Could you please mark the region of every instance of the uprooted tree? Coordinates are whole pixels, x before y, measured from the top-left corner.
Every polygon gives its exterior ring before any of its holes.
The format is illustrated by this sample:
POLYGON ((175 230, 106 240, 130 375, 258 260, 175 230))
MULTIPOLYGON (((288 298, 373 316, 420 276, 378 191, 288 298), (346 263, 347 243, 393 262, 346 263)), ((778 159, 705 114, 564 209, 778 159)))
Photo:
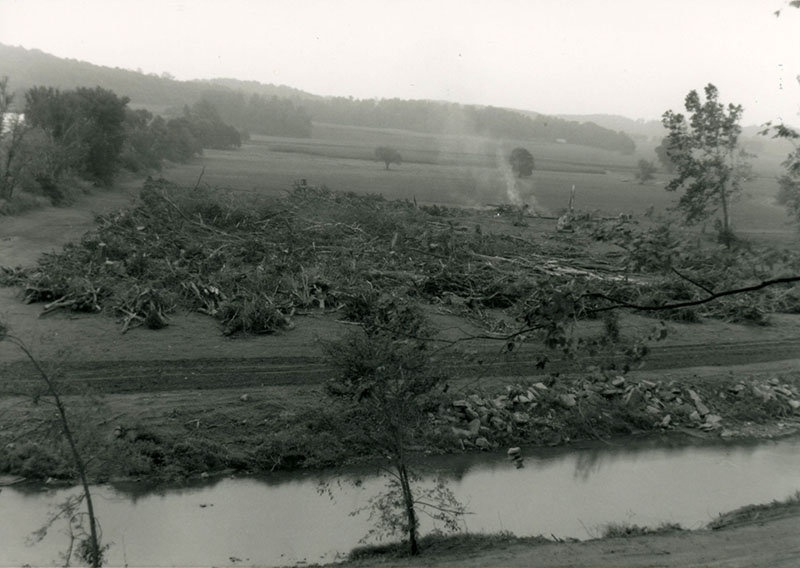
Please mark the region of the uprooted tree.
POLYGON ((684 190, 678 204, 688 224, 693 224, 707 219, 719 211, 721 216, 718 227, 721 242, 731 244, 733 235, 730 222, 731 201, 742 191, 742 183, 749 170, 747 155, 739 145, 739 137, 741 130, 739 123, 743 110, 741 105, 729 104, 726 108, 719 100, 718 89, 711 83, 705 87, 705 102, 694 89, 686 96, 685 107, 689 117, 671 110, 666 111, 661 120, 668 133, 665 142, 669 159, 675 164, 676 176, 665 186, 668 191, 684 190))

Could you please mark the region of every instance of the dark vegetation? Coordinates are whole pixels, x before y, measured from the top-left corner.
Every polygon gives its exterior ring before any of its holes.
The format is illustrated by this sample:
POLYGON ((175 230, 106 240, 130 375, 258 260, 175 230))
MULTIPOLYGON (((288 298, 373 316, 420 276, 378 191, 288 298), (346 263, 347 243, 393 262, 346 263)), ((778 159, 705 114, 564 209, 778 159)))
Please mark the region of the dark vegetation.
POLYGON ((110 186, 121 169, 137 172, 159 171, 165 161, 185 162, 202 153, 203 148, 228 149, 241 147, 241 136, 235 128, 223 122, 214 106, 205 100, 185 108, 181 116, 167 120, 144 109, 134 110, 128 108, 129 99, 102 88, 80 88, 70 91, 62 91, 49 87, 34 87, 25 93, 24 120, 14 111, 15 98, 10 89, 8 79, 4 77, 0 82, 0 118, 3 124, 0 142, 0 212, 13 212, 20 204, 18 189, 30 195, 40 195, 56 205, 69 200, 70 189, 83 180, 99 186, 110 186))
POLYGON ((400 129, 439 134, 468 134, 499 138, 550 141, 565 140, 571 143, 631 154, 635 149, 635 142, 625 133, 604 128, 590 121, 582 123, 541 115, 533 117, 521 112, 491 107, 472 106, 421 100, 413 101, 397 99, 363 100, 341 97, 320 97, 286 87, 231 80, 180 82, 166 76, 160 77, 119 69, 111 69, 77 61, 60 59, 35 50, 0 45, 0 75, 13 77, 20 96, 29 88, 42 83, 69 90, 85 85, 99 85, 130 97, 133 104, 142 105, 161 112, 205 99, 215 105, 223 120, 241 130, 272 135, 301 137, 310 135, 310 120, 367 127, 400 129))
MULTIPOLYGON (((442 218, 442 208, 417 208, 411 203, 384 200, 381 196, 338 193, 322 188, 299 185, 284 199, 253 203, 210 188, 181 189, 163 180, 149 180, 144 186, 138 208, 99 218, 100 227, 58 253, 44 255, 35 270, 4 270, 2 282, 24 286, 26 302, 45 302, 45 312, 61 309, 85 312, 104 312, 119 319, 124 331, 132 326, 163 327, 174 310, 198 311, 220 320, 223 333, 271 333, 290 328, 294 312, 312 309, 340 309, 354 317, 364 299, 391 293, 426 303, 456 303, 490 329, 496 324, 486 310, 501 308, 524 327, 548 335, 555 347, 565 347, 564 330, 568 318, 582 319, 623 304, 651 306, 702 299, 712 290, 729 289, 799 267, 797 252, 743 244, 730 251, 698 236, 690 239, 670 222, 643 229, 631 220, 602 221, 585 216, 576 220, 579 232, 591 240, 615 244, 623 253, 597 266, 565 255, 563 244, 551 241, 534 242, 501 234, 484 234, 475 226, 460 225, 457 209, 442 218)), ((693 315, 764 324, 769 312, 800 312, 797 288, 773 287, 744 301, 735 296, 695 307, 693 315)))
POLYGON ((531 177, 535 166, 535 161, 533 155, 527 149, 518 147, 513 150, 512 151, 509 158, 509 163, 515 176, 519 178, 531 177))
POLYGON ((384 163, 386 170, 389 170, 391 164, 402 165, 402 156, 399 151, 394 148, 385 146, 380 146, 375 149, 375 158, 384 163))

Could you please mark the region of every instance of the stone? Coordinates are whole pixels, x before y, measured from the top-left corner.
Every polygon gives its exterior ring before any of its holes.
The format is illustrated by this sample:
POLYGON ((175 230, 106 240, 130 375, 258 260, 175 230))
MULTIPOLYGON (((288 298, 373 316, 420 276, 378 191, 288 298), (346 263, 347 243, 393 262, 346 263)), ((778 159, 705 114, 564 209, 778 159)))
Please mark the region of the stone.
POLYGON ((563 394, 559 396, 559 402, 566 408, 571 408, 577 405, 576 397, 572 394, 563 394))
POLYGON ((506 422, 502 419, 498 417, 492 417, 490 421, 491 425, 497 430, 505 430, 506 426, 506 422))
POLYGON ((475 440, 475 446, 483 450, 486 450, 491 449, 492 446, 490 442, 484 437, 480 437, 475 440))
POLYGON ((480 419, 480 414, 478 413, 470 407, 466 407, 465 409, 464 407, 464 412, 469 419, 471 420, 480 419))
POLYGON ((703 403, 700 401, 695 401, 695 406, 697 410, 701 416, 705 416, 709 414, 710 412, 709 408, 703 403))
POLYGON ((451 430, 454 435, 455 436, 459 438, 467 438, 471 437, 471 433, 469 430, 453 426, 452 425, 451 430))
POLYGON ((625 378, 621 376, 617 376, 611 381, 611 385, 615 387, 620 387, 625 384, 626 380, 625 378))
POLYGON ((633 388, 624 396, 623 400, 626 405, 636 407, 640 405, 643 401, 644 397, 641 391, 637 388, 633 388))
POLYGON ((456 400, 452 402, 452 406, 458 408, 466 408, 470 405, 469 404, 466 400, 456 400))
POLYGON ((645 409, 645 411, 649 414, 651 414, 656 415, 660 413, 659 409, 651 405, 648 405, 645 409))
POLYGON ((710 414, 705 417, 705 423, 713 425, 717 425, 722 421, 722 417, 718 415, 714 414, 710 414))
POLYGON ((530 421, 530 417, 527 413, 519 412, 514 412, 512 416, 514 423, 519 425, 526 424, 530 421))
POLYGON ((660 423, 661 428, 662 427, 668 427, 671 422, 671 415, 667 414, 662 419, 660 423))
POLYGON ((773 387, 773 391, 784 396, 788 398, 792 398, 793 394, 790 390, 781 386, 775 386, 777 387, 773 387))
POLYGON ((728 388, 729 391, 736 394, 741 394, 739 393, 743 392, 746 388, 745 384, 739 383, 737 384, 732 386, 728 388))
POLYGON ((481 426, 481 422, 479 418, 476 418, 469 422, 468 427, 469 432, 471 437, 477 437, 479 433, 481 426))
POLYGON ((768 380, 770 381, 768 381, 770 385, 779 385, 780 383, 779 379, 775 377, 772 378, 768 380))
POLYGON ((548 389, 548 387, 542 382, 538 382, 533 385, 533 388, 543 391, 549 390, 548 389))
POLYGON ((506 408, 510 405, 510 401, 506 395, 500 395, 492 401, 492 403, 496 409, 502 410, 506 408))
POLYGON ((731 438, 735 436, 736 432, 732 430, 727 429, 723 429, 720 435, 723 438, 731 438))
POLYGON ((771 390, 765 389, 757 385, 753 385, 752 388, 753 395, 761 399, 766 402, 773 398, 773 394, 771 390))
POLYGON ((695 410, 696 411, 692 411, 689 417, 692 421, 697 422, 701 422, 701 417, 699 413, 695 410))
POLYGON ((513 447, 508 449, 507 454, 510 457, 520 456, 521 454, 521 448, 519 447, 513 447))
POLYGON ((795 399, 791 399, 787 401, 790 406, 794 411, 798 411, 800 408, 800 401, 794 400, 795 399))
POLYGON ((247 402, 250 400, 250 396, 248 394, 245 394, 241 395, 239 400, 242 402, 247 402))
POLYGON ((485 406, 485 402, 479 395, 473 394, 468 397, 469 402, 470 402, 476 406, 485 406))

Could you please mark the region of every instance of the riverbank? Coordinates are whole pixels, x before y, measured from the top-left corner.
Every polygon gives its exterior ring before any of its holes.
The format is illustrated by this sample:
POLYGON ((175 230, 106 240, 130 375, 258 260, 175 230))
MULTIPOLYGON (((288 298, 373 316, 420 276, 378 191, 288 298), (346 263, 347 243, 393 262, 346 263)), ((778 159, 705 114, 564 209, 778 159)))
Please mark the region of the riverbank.
POLYGON ((746 507, 721 517, 720 526, 689 531, 676 530, 626 537, 604 538, 580 542, 548 542, 543 539, 520 539, 507 535, 472 538, 463 536, 435 541, 417 558, 394 558, 387 554, 369 556, 336 565, 351 568, 364 568, 374 566, 385 568, 408 568, 417 566, 466 568, 492 566, 535 568, 552 568, 568 566, 574 568, 640 568, 665 567, 699 568, 703 567, 794 568, 800 555, 800 503, 794 502, 757 508, 746 507))

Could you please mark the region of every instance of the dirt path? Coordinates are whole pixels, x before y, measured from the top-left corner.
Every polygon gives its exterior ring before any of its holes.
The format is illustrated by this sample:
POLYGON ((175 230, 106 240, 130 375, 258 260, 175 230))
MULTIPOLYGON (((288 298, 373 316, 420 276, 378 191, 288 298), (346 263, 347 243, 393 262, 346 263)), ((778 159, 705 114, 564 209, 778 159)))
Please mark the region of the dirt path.
POLYGON ((702 568, 797 568, 800 562, 800 508, 793 508, 763 520, 714 531, 704 530, 624 538, 607 539, 576 543, 558 543, 539 545, 513 544, 507 547, 467 551, 454 550, 413 559, 386 561, 362 561, 345 564, 349 566, 413 567, 417 566, 467 568, 475 567, 576 568, 647 568, 661 567, 702 568))
POLYGON ((137 189, 141 185, 141 181, 125 181, 111 190, 96 190, 90 194, 82 196, 70 207, 49 207, 30 211, 18 216, 8 217, 0 216, 0 266, 32 266, 41 254, 61 247, 68 242, 79 240, 84 233, 94 227, 95 215, 125 207, 131 203, 137 189))

